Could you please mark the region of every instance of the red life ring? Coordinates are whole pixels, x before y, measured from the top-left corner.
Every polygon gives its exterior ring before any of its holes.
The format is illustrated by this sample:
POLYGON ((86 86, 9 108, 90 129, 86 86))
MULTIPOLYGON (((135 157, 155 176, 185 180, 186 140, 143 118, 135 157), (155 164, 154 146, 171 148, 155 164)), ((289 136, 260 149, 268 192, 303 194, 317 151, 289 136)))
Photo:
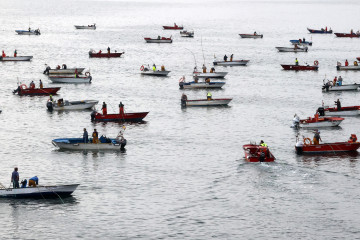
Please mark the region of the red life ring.
POLYGON ((87 76, 90 76, 90 72, 86 72, 85 75, 85 76, 89 77, 87 76))
POLYGON ((141 72, 142 71, 144 70, 144 66, 142 65, 140 68, 141 72))
POLYGON ((304 145, 311 145, 312 142, 310 138, 304 138, 303 143, 304 141, 304 145))
POLYGON ((317 67, 319 63, 316 59, 314 62, 315 67, 316 65, 317 67))
POLYGON ((27 85, 25 84, 21 84, 20 87, 22 89, 27 89, 27 85))

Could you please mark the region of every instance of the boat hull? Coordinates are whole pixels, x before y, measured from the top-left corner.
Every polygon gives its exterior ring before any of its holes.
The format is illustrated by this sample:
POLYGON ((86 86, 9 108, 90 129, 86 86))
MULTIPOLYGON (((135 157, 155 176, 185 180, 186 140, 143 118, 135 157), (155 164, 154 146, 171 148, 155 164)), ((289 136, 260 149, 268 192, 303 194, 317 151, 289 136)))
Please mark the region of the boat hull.
POLYGON ((345 70, 353 70, 357 71, 360 70, 360 66, 336 66, 336 68, 338 71, 345 70))
POLYGON ((41 186, 21 188, 15 188, 0 189, 0 197, 3 198, 33 198, 37 199, 44 198, 50 198, 67 197, 71 195, 76 189, 79 185, 80 184, 68 184, 70 185, 65 185, 45 186, 41 186))
POLYGON ((326 116, 356 116, 360 115, 360 106, 352 106, 350 107, 341 107, 341 110, 338 110, 336 107, 332 108, 328 108, 324 109, 324 112, 326 116))
POLYGON ((21 96, 30 96, 53 95, 57 94, 57 93, 60 89, 60 87, 57 87, 53 88, 45 88, 39 89, 41 88, 31 89, 20 89, 20 91, 17 91, 17 94, 21 96))
POLYGON ((312 70, 316 71, 318 70, 318 66, 309 66, 293 65, 289 65, 281 64, 281 66, 282 66, 284 70, 288 70, 301 71, 305 71, 312 70))
POLYGON ((359 38, 360 36, 360 35, 353 33, 354 34, 346 33, 334 33, 337 37, 341 37, 354 38, 359 38))
MULTIPOLYGON (((55 102, 50 106, 48 105, 47 106, 49 110, 63 111, 64 110, 79 110, 90 109, 94 107, 99 102, 96 100, 84 100, 80 101, 65 101, 64 105, 60 105, 55 102)), ((47 103, 50 104, 52 103, 50 102, 47 103)))
POLYGON ((309 50, 306 48, 296 48, 296 50, 293 46, 293 48, 285 47, 276 47, 276 49, 280 52, 306 52, 309 50))
POLYGON ((75 74, 75 70, 77 70, 78 74, 80 74, 86 69, 84 68, 68 68, 66 69, 51 69, 49 70, 49 74, 75 74))
POLYGON ((194 36, 194 32, 182 31, 180 33, 181 37, 186 37, 193 38, 194 36))
POLYGON ((144 39, 146 42, 147 43, 172 43, 172 39, 171 38, 159 39, 144 38, 144 39))
POLYGON ((64 150, 92 150, 96 151, 103 150, 115 150, 117 151, 124 150, 125 144, 126 146, 126 141, 122 143, 120 139, 113 139, 107 138, 109 139, 103 138, 104 140, 105 141, 101 142, 102 136, 99 140, 100 142, 98 143, 92 143, 92 139, 90 137, 89 142, 90 143, 84 143, 82 138, 70 138, 56 139, 52 140, 52 144, 57 147, 64 150))
POLYGON ((183 30, 183 26, 175 26, 177 27, 173 26, 163 26, 163 29, 166 30, 183 30))
POLYGON ((75 25, 73 26, 77 29, 86 29, 95 30, 96 28, 96 26, 95 25, 91 26, 83 26, 75 25))
POLYGON ((270 151, 268 147, 263 147, 259 145, 251 144, 246 144, 248 145, 243 145, 243 147, 245 155, 245 160, 248 162, 272 162, 276 159, 270 151))
POLYGON ((263 38, 263 37, 262 33, 261 35, 247 34, 239 34, 241 38, 253 38, 254 39, 259 38, 263 38))
POLYGON ((124 52, 120 53, 97 53, 89 52, 89 57, 92 58, 120 58, 123 53, 124 55, 124 52))
POLYGON ((214 61, 213 63, 214 65, 223 66, 246 66, 250 60, 234 60, 232 61, 214 61))
POLYGON ((302 42, 304 41, 300 42, 299 40, 291 40, 289 41, 293 44, 296 44, 306 46, 312 46, 312 42, 307 42, 309 41, 302 42))
POLYGON ((340 123, 344 120, 335 120, 333 121, 326 121, 318 122, 304 123, 300 123, 300 127, 303 128, 312 128, 329 127, 336 127, 340 125, 340 123))
POLYGON ((192 89, 209 88, 220 88, 226 83, 224 82, 208 82, 210 83, 204 82, 197 82, 197 83, 193 81, 194 82, 186 82, 188 83, 181 82, 179 83, 180 89, 192 89))
POLYGON ((182 101, 182 105, 188 107, 200 107, 217 106, 223 106, 227 105, 231 102, 232 98, 226 98, 222 99, 215 99, 209 100, 205 99, 193 100, 186 100, 184 104, 182 101))
POLYGON ((1 57, 0 55, 0 61, 29 61, 34 57, 32 56, 25 56, 9 57, 1 57))
POLYGON ((329 86, 323 85, 322 90, 327 91, 355 91, 359 90, 360 84, 348 84, 350 85, 333 86, 329 86))
POLYGON ((350 142, 338 142, 336 143, 328 143, 316 145, 312 144, 300 146, 295 146, 295 149, 298 154, 313 154, 326 153, 347 152, 355 151, 360 147, 360 143, 356 142, 348 143, 350 142))
POLYGON ((200 78, 224 78, 227 74, 227 72, 215 72, 211 73, 209 72, 205 73, 199 72, 195 72, 194 71, 193 76, 196 76, 200 78))
POLYGON ((307 28, 307 29, 310 33, 323 34, 331 34, 334 32, 331 30, 326 31, 324 30, 319 30, 311 29, 307 28))
POLYGON ((143 71, 142 70, 141 75, 159 76, 166 76, 171 72, 169 71, 143 71))
POLYGON ((21 30, 15 30, 15 32, 19 35, 40 35, 40 32, 32 30, 31 31, 21 30))
POLYGON ((96 113, 93 117, 92 115, 92 121, 105 122, 140 122, 146 117, 149 112, 141 112, 137 113, 133 113, 115 114, 108 114, 104 115, 100 113, 96 113))
POLYGON ((49 79, 54 83, 91 83, 92 79, 92 77, 91 76, 85 77, 81 77, 75 78, 75 77, 57 76, 55 77, 49 76, 49 79))

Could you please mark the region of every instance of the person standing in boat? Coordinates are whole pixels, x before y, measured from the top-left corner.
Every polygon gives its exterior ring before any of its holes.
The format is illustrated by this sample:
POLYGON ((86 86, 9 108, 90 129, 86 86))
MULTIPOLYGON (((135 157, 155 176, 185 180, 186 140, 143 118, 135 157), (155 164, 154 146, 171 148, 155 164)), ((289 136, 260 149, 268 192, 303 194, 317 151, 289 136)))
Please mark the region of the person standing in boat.
POLYGON ((316 130, 314 135, 313 140, 314 145, 319 145, 322 140, 320 136, 320 131, 316 130))
POLYGON ((92 138, 92 143, 98 143, 99 142, 98 137, 98 133, 96 129, 95 128, 92 134, 93 140, 92 138))
POLYGON ((338 79, 337 83, 338 81, 338 86, 342 86, 342 82, 343 80, 341 76, 340 75, 338 79))
POLYGON ((230 62, 234 61, 233 60, 233 54, 231 54, 230 58, 230 62))
POLYGON ((13 172, 12 173, 11 181, 13 184, 13 188, 19 188, 19 176, 18 169, 19 168, 15 167, 13 172))
POLYGON ((2 57, 6 57, 6 55, 3 49, 2 51, 2 57))
POLYGON ((298 66, 299 64, 297 57, 295 60, 295 65, 298 66))
POLYGON ((206 67, 204 63, 202 67, 203 73, 206 73, 207 68, 206 67))
POLYGON ((102 107, 103 115, 106 115, 107 113, 107 106, 105 102, 104 101, 102 107))
POLYGON ((335 100, 335 103, 337 107, 337 111, 341 111, 341 103, 339 99, 338 98, 336 102, 335 100))
POLYGON ((86 129, 87 128, 84 128, 83 137, 83 141, 84 143, 88 143, 89 142, 88 137, 88 133, 86 129))
POLYGON ((124 114, 124 104, 123 106, 122 102, 120 102, 119 107, 119 114, 122 115, 124 114))
POLYGON ((257 32, 255 30, 254 35, 257 35, 257 32))
POLYGON ((225 54, 224 58, 223 58, 225 62, 226 62, 228 58, 226 54, 225 54))
POLYGON ((337 81, 337 77, 336 75, 333 81, 333 86, 336 86, 337 81))
POLYGON ((35 89, 35 84, 32 80, 30 84, 30 89, 35 89))
POLYGON ((153 69, 154 73, 156 70, 156 66, 157 65, 153 64, 153 69))
POLYGON ((44 88, 43 87, 43 84, 41 79, 40 78, 39 83, 40 89, 44 88))
POLYGON ((30 177, 28 184, 29 187, 36 187, 38 184, 39 179, 37 178, 39 177, 35 176, 31 178, 30 177))
POLYGON ((347 59, 346 58, 345 65, 346 66, 350 65, 349 64, 347 59))
POLYGON ((110 54, 110 47, 108 47, 107 50, 108 54, 110 54))
POLYGON ((260 142, 260 146, 265 147, 267 147, 267 145, 262 139, 260 142))
POLYGON ((208 101, 212 100, 212 95, 209 91, 207 94, 207 99, 208 101))
POLYGON ((52 102, 53 102, 53 99, 51 94, 49 97, 49 101, 52 102))
POLYGON ((14 53, 14 57, 17 57, 17 50, 15 49, 14 53))
POLYGON ((78 78, 79 76, 77 68, 75 70, 75 78, 78 78))

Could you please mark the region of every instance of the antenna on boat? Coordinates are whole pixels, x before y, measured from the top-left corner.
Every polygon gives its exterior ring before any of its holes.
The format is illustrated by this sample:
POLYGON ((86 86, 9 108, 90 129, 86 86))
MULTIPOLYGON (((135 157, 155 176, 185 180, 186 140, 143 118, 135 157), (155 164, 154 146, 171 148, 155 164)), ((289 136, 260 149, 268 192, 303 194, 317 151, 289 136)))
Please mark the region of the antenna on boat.
POLYGON ((185 49, 187 50, 193 55, 195 63, 195 66, 197 66, 196 58, 193 52, 190 50, 186 48, 185 49))
POLYGON ((203 57, 203 62, 204 60, 203 64, 205 65, 205 60, 203 48, 202 39, 202 35, 201 38, 201 45, 203 57))

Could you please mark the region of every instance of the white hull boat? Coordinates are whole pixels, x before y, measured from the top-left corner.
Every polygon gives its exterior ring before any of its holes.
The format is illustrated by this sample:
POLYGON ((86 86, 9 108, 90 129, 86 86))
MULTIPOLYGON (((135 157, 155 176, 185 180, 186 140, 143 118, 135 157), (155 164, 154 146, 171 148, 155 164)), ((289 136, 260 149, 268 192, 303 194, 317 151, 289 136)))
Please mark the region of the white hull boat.
POLYGON ((76 29, 86 29, 95 30, 96 28, 96 24, 92 25, 84 26, 78 25, 74 25, 76 29))
POLYGON ((215 99, 209 100, 205 99, 193 100, 182 100, 181 102, 182 106, 186 107, 190 106, 199 107, 218 106, 224 106, 229 104, 232 99, 233 98, 225 98, 221 99, 215 99))
POLYGON ((250 60, 241 60, 225 61, 216 61, 216 59, 213 63, 214 65, 223 66, 246 66, 247 64, 250 60))
POLYGON ((47 107, 50 111, 54 110, 58 111, 67 110, 79 110, 90 109, 94 107, 99 102, 96 100, 89 100, 73 101, 69 101, 65 100, 63 103, 55 102, 47 102, 47 107))
POLYGON ((254 38, 252 39, 259 38, 263 38, 263 37, 262 33, 261 35, 257 34, 256 35, 252 34, 239 34, 241 38, 254 38))
POLYGON ((84 143, 83 139, 81 138, 68 138, 56 139, 52 140, 52 144, 57 147, 61 149, 70 150, 91 150, 95 151, 104 150, 114 150, 116 151, 125 150, 126 141, 127 140, 118 138, 112 139, 104 137, 100 137, 99 139, 99 143, 91 143, 92 139, 88 139, 91 140, 87 143, 84 143))
POLYGON ((226 83, 224 82, 197 82, 194 81, 190 82, 181 82, 179 83, 180 89, 192 89, 209 88, 220 88, 226 83))
POLYGON ((194 37, 194 31, 189 31, 183 30, 185 31, 180 31, 181 38, 182 37, 190 37, 190 38, 194 37))
POLYGON ((142 71, 141 74, 142 75, 159 76, 166 76, 171 72, 169 71, 162 71, 156 70, 158 71, 142 71))
POLYGON ((356 83, 352 84, 338 86, 324 85, 323 84, 322 90, 327 91, 352 91, 359 90, 360 84, 355 84, 356 83))
POLYGON ((145 38, 146 43, 172 43, 172 39, 155 39, 145 38))
POLYGON ((68 68, 66 69, 51 69, 49 70, 49 74, 75 74, 75 70, 77 70, 78 74, 80 74, 86 69, 84 68, 68 68))
POLYGON ((335 127, 339 126, 342 121, 343 120, 336 120, 332 121, 325 121, 321 122, 305 123, 301 123, 300 121, 300 127, 303 128, 312 128, 329 127, 335 127))
POLYGON ((1 188, 0 191, 0 197, 3 198, 42 198, 40 199, 47 198, 54 198, 70 196, 76 189, 79 185, 80 184, 71 184, 67 185, 61 185, 45 186, 37 185, 36 187, 14 188, 1 188))
POLYGON ((0 61, 29 61, 34 57, 32 56, 23 56, 11 57, 9 56, 5 57, 1 57, 0 55, 0 61))
POLYGON ((360 70, 360 66, 355 66, 355 65, 353 66, 336 66, 336 67, 338 71, 345 70, 353 70, 357 71, 355 70, 360 70))
POLYGON ((198 76, 200 78, 224 78, 227 74, 227 72, 214 72, 212 73, 208 72, 204 73, 200 72, 193 72, 193 76, 198 76))
POLYGON ((19 35, 40 35, 40 31, 38 29, 36 30, 29 30, 31 31, 25 30, 15 30, 15 32, 19 35))
POLYGON ((49 76, 49 79, 54 83, 91 83, 92 79, 92 77, 90 76, 84 77, 80 77, 74 78, 76 77, 59 76, 49 76))
POLYGON ((277 48, 279 52, 307 52, 308 50, 308 48, 306 47, 302 48, 288 47, 276 47, 276 50, 277 48))

